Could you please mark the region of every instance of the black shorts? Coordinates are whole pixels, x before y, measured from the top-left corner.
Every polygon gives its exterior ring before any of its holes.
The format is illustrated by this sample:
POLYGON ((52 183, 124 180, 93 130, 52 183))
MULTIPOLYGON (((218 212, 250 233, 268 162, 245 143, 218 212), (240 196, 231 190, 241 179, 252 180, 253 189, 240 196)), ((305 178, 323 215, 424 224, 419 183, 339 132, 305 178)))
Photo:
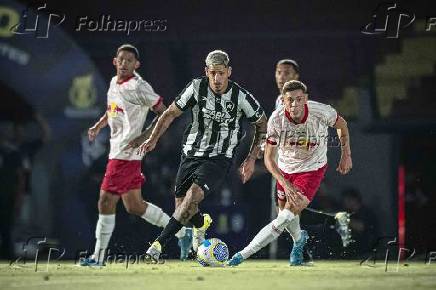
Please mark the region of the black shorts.
POLYGON ((230 168, 232 163, 231 159, 224 157, 190 157, 182 156, 178 171, 176 178, 175 193, 175 197, 184 197, 187 191, 191 186, 194 183, 201 187, 206 195, 211 192, 216 192, 222 184, 230 168))

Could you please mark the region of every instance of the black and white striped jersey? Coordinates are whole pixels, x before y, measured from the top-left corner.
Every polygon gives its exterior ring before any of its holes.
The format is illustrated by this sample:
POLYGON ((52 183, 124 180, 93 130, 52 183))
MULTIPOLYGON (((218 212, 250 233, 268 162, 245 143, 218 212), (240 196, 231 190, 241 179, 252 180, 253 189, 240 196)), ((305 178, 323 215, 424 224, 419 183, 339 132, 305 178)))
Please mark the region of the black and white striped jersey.
POLYGON ((253 123, 257 121, 264 115, 264 111, 256 99, 247 91, 236 83, 229 80, 229 84, 226 92, 221 95, 217 95, 209 88, 208 77, 203 77, 192 80, 185 88, 175 100, 175 105, 183 111, 190 108, 192 116, 192 121, 187 127, 184 134, 183 149, 183 153, 187 156, 205 157, 224 156, 228 158, 233 158, 234 150, 238 145, 242 135, 241 122, 242 124, 242 117, 246 117, 249 122, 253 123))

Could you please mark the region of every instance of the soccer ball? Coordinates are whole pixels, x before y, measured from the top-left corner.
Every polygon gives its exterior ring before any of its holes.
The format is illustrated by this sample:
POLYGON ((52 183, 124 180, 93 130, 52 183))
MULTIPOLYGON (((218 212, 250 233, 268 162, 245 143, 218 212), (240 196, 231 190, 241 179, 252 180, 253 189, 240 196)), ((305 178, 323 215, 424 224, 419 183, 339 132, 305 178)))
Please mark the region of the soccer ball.
POLYGON ((198 248, 197 255, 197 260, 202 266, 207 267, 207 266, 214 267, 222 267, 229 258, 229 253, 227 245, 219 239, 215 238, 205 240, 198 248))

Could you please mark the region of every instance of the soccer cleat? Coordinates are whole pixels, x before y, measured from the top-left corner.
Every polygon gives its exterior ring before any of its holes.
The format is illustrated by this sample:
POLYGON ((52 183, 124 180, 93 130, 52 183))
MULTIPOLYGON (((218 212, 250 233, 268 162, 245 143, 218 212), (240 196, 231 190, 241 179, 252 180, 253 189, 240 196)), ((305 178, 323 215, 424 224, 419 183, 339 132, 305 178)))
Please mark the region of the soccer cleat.
POLYGON ((182 260, 183 261, 188 259, 188 256, 190 252, 190 250, 192 246, 193 237, 192 228, 186 228, 185 233, 185 235, 178 240, 178 245, 180 248, 180 260, 182 260))
POLYGON ((340 236, 342 241, 343 247, 347 247, 349 244, 353 242, 351 235, 351 230, 349 226, 350 220, 350 214, 346 212, 340 212, 336 213, 335 218, 336 222, 335 227, 336 230, 340 236))
POLYGON ((294 242, 294 243, 290 256, 290 265, 293 266, 299 266, 303 265, 303 253, 304 247, 308 239, 308 235, 307 231, 303 230, 301 230, 301 235, 299 240, 294 242))
POLYGON ((227 263, 228 266, 237 266, 243 262, 244 260, 241 254, 239 252, 235 254, 232 257, 227 263))
POLYGON ((193 237, 192 246, 195 253, 197 252, 199 246, 205 239, 205 235, 206 231, 210 226, 213 221, 209 214, 205 213, 207 214, 203 214, 203 216, 204 222, 202 227, 198 228, 194 227, 193 230, 193 237))
POLYGON ((148 264, 153 264, 162 263, 164 262, 159 259, 162 252, 162 247, 158 240, 156 241, 151 244, 151 245, 147 250, 145 256, 145 262, 148 264))
POLYGON ((106 265, 104 263, 100 263, 94 259, 89 257, 90 258, 81 258, 79 261, 79 265, 81 266, 98 267, 102 267, 106 265))

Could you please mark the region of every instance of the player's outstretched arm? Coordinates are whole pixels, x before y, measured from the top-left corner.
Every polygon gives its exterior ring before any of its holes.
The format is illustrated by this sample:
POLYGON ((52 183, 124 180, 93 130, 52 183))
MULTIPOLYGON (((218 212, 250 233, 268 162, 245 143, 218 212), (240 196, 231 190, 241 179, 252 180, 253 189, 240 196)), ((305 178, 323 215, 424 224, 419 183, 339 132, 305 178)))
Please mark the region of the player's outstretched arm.
POLYGON ((153 107, 152 110, 156 115, 155 117, 147 128, 138 136, 129 142, 126 148, 137 148, 149 138, 159 118, 164 112, 167 108, 161 101, 157 106, 153 107))
POLYGON ((264 114, 255 124, 254 122, 255 131, 250 149, 248 155, 244 161, 241 165, 239 169, 243 183, 246 183, 251 177, 254 171, 255 165, 255 161, 261 150, 261 146, 266 137, 267 125, 267 120, 264 114))
POLYGON ((88 135, 89 141, 94 141, 96 137, 101 129, 107 126, 108 122, 107 120, 108 120, 107 112, 105 112, 105 113, 92 127, 88 129, 88 135))
POLYGON ((175 118, 179 117, 183 112, 176 106, 174 101, 163 113, 159 118, 149 138, 145 142, 140 145, 138 149, 138 153, 144 154, 153 150, 161 136, 163 135, 175 118))
POLYGON ((343 175, 348 173, 352 168, 352 163, 349 132, 348 128, 347 123, 340 115, 334 126, 337 130, 337 133, 340 141, 341 149, 341 157, 338 166, 336 170, 343 175))

